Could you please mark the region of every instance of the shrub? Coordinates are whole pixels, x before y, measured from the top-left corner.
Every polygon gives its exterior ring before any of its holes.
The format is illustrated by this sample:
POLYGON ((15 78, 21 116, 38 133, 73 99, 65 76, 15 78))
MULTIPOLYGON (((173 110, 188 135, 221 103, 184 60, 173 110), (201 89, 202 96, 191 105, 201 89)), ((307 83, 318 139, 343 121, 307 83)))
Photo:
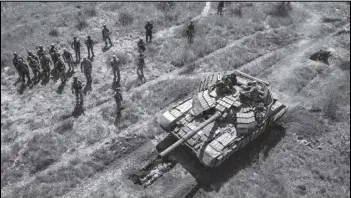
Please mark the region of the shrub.
POLYGON ((157 2, 154 4, 157 9, 160 10, 165 13, 169 12, 173 7, 174 9, 175 4, 174 6, 174 2, 169 2, 163 1, 165 2, 157 2))
POLYGON ((179 75, 185 75, 193 73, 193 71, 194 71, 196 67, 195 63, 191 64, 188 64, 185 68, 184 66, 184 70, 183 68, 179 73, 179 75))
POLYGON ((49 33, 50 36, 54 36, 55 37, 59 36, 59 33, 58 29, 54 28, 52 29, 51 30, 49 33))
POLYGON ((132 15, 130 13, 126 12, 123 12, 119 14, 118 18, 119 24, 120 22, 123 26, 127 26, 132 24, 134 19, 132 15))
POLYGON ((81 14, 81 12, 79 12, 76 19, 77 19, 77 21, 76 28, 80 31, 84 29, 89 26, 87 21, 84 15, 81 14))
POLYGON ((275 5, 273 5, 273 7, 269 10, 267 14, 270 15, 278 17, 284 17, 288 16, 289 13, 287 8, 284 4, 283 5, 280 1, 279 4, 275 5))
POLYGON ((242 10, 240 5, 234 5, 236 6, 232 6, 229 11, 231 16, 243 17, 242 16, 242 10))
POLYGON ((97 16, 97 11, 95 6, 92 6, 84 8, 83 13, 84 11, 84 15, 89 17, 93 17, 97 16))
POLYGON ((182 49, 178 49, 177 52, 180 52, 175 55, 175 59, 171 61, 171 65, 172 64, 177 67, 180 67, 193 60, 195 60, 196 57, 193 51, 192 50, 182 49))

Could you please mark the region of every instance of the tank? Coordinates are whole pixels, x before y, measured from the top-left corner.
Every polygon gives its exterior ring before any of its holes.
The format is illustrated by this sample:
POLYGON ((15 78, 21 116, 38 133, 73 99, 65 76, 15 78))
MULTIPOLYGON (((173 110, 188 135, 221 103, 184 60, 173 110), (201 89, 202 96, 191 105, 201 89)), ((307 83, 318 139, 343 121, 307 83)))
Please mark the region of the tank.
POLYGON ((269 83, 239 71, 235 71, 227 74, 215 73, 206 77, 200 84, 199 88, 194 92, 192 96, 181 102, 165 112, 158 118, 158 122, 161 127, 178 140, 159 154, 160 159, 166 156, 180 145, 184 144, 189 147, 203 165, 207 167, 217 167, 237 151, 266 131, 268 125, 273 123, 280 119, 288 110, 288 106, 279 101, 275 93, 270 90, 269 83))

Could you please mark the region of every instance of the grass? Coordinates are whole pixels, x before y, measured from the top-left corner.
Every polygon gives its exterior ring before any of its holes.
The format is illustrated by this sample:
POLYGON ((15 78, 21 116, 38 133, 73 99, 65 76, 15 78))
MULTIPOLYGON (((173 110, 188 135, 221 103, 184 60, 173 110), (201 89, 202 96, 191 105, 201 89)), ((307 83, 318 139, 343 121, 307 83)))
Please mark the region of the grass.
POLYGON ((132 24, 134 19, 133 17, 130 13, 126 12, 121 12, 123 13, 120 13, 118 17, 118 21, 121 25, 126 26, 127 26, 132 24))
POLYGON ((49 35, 52 36, 56 37, 60 35, 58 34, 60 34, 58 29, 54 28, 50 30, 49 35))
MULTIPOLYGON (((242 44, 224 50, 200 61, 194 61, 206 56, 236 40, 265 29, 266 8, 267 3, 232 3, 225 6, 237 6, 240 10, 234 10, 231 17, 226 10, 223 17, 210 15, 196 22, 195 44, 188 46, 184 33, 184 27, 176 30, 174 37, 156 39, 147 49, 148 62, 160 73, 182 67, 177 76, 150 85, 138 90, 133 89, 136 81, 127 81, 124 86, 128 92, 123 104, 122 117, 118 126, 114 128, 113 124, 116 113, 113 101, 106 100, 109 86, 103 79, 94 78, 94 84, 103 84, 87 96, 89 109, 86 115, 74 120, 63 120, 60 116, 69 100, 61 95, 47 101, 60 106, 48 111, 55 116, 48 120, 55 124, 50 127, 40 119, 11 120, 16 114, 3 113, 6 118, 2 124, 2 143, 6 144, 1 153, 1 186, 5 191, 23 181, 29 181, 8 194, 13 197, 31 197, 60 196, 76 187, 98 173, 107 169, 125 159, 149 139, 153 140, 163 132, 155 120, 156 115, 181 100, 189 97, 200 81, 197 73, 209 71, 224 71, 234 69, 262 55, 294 42, 299 37, 292 29, 282 30, 259 34, 244 40, 242 44), (101 142, 112 136, 118 136, 117 140, 107 144, 101 142), (10 133, 20 128, 29 132, 25 134, 20 133, 10 133), (93 149, 89 155, 80 155, 89 149, 93 149), (145 124, 143 129, 137 127, 138 123, 145 124), (137 136, 122 136, 133 133, 137 136), (24 137, 23 141, 17 138, 24 137)), ((222 188, 219 192, 206 192, 210 195, 224 197, 245 195, 253 197, 294 197, 298 196, 313 197, 317 195, 335 197, 349 194, 349 171, 350 157, 348 124, 349 116, 343 111, 347 105, 347 81, 335 81, 338 85, 331 94, 321 90, 322 101, 315 101, 321 106, 321 111, 311 112, 303 108, 291 108, 282 121, 287 134, 269 153, 265 159, 261 159, 235 174, 233 178, 221 184, 222 188), (297 142, 294 134, 310 141, 317 139, 322 143, 322 151, 315 147, 310 148, 297 142)), ((153 23, 156 31, 187 21, 201 12, 205 2, 176 2, 174 7, 166 11, 159 7, 157 3, 143 3, 105 2, 100 4, 76 3, 29 3, 1 2, 2 25, 8 32, 2 32, 2 41, 1 66, 12 66, 12 51, 22 54, 40 44, 47 45, 53 42, 60 42, 58 46, 67 45, 73 34, 82 35, 90 34, 95 38, 100 38, 101 18, 105 19, 112 31, 121 35, 142 32, 148 16, 153 23), (126 26, 119 25, 113 26, 121 12, 132 13, 133 19, 126 22, 126 26)), ((316 75, 324 72, 319 65, 304 64, 292 70, 294 77, 282 83, 282 89, 302 90, 316 75)), ((303 12, 298 10, 290 10, 286 16, 276 13, 280 10, 270 10, 268 24, 272 27, 280 27, 299 22, 295 15, 303 12)), ((279 54, 273 54, 254 70, 249 70, 256 75, 281 58, 279 54)), ((133 61, 123 52, 114 52, 122 61, 124 72, 128 70, 133 61)), ((10 102, 7 108, 21 112, 25 111, 25 104, 10 102)), ((98 188, 114 196, 116 189, 109 183, 98 188)), ((36 100, 37 94, 32 94, 30 98, 16 97, 15 102, 23 99, 27 104, 36 100)), ((340 47, 349 47, 348 35, 346 30, 344 42, 340 47)), ((112 52, 105 52, 106 61, 110 61, 112 52)), ((337 69, 345 73, 350 69, 340 63, 343 70, 337 69)), ((337 19, 336 13, 331 13, 330 19, 337 19)), ((93 194, 92 197, 105 196, 101 194, 93 194)), ((51 98, 45 95, 44 99, 51 98)))

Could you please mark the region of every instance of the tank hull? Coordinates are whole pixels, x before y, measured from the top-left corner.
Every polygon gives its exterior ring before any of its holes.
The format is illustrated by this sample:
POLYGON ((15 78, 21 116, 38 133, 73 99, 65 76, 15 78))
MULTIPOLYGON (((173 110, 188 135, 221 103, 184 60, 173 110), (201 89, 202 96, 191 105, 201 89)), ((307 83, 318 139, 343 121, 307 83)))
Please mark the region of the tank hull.
POLYGON ((265 96, 261 102, 253 101, 247 102, 242 97, 242 89, 251 81, 258 81, 259 79, 250 76, 241 72, 236 73, 238 82, 230 93, 219 96, 211 90, 213 86, 221 80, 222 75, 218 74, 207 77, 201 84, 196 94, 174 106, 159 117, 158 121, 161 127, 178 139, 177 143, 169 148, 166 153, 161 153, 162 157, 178 146, 183 143, 190 148, 202 164, 208 167, 217 167, 227 159, 234 153, 245 146, 267 130, 268 125, 277 121, 286 113, 288 107, 279 101, 274 93, 268 89, 269 84, 261 80, 265 96), (212 119, 217 115, 216 119, 212 119))

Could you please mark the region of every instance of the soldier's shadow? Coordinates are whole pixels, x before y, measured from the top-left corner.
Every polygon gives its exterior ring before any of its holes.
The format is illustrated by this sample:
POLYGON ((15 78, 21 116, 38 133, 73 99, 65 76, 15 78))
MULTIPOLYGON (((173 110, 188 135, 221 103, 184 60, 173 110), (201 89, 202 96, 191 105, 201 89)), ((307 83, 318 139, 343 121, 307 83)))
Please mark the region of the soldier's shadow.
POLYGON ((72 70, 68 70, 70 71, 67 71, 65 75, 66 75, 66 80, 68 80, 72 77, 75 72, 72 70))
POLYGON ((41 79, 39 76, 35 78, 32 78, 32 82, 30 86, 29 87, 31 90, 35 85, 39 84, 39 83, 41 79))
POLYGON ((146 81, 146 79, 144 75, 139 72, 137 72, 138 78, 140 80, 141 84, 144 84, 146 81))
POLYGON ((112 46, 106 46, 102 47, 102 52, 105 52, 109 50, 112 46))
POLYGON ((21 83, 18 89, 18 94, 22 95, 23 94, 25 89, 26 89, 27 85, 25 83, 21 83))
POLYGON ((76 105, 73 112, 72 111, 72 116, 76 118, 77 118, 82 115, 85 115, 84 110, 84 108, 82 106, 78 105, 76 105))
POLYGON ((50 72, 51 80, 52 78, 53 82, 58 82, 56 81, 60 78, 59 77, 56 70, 54 69, 53 68, 50 72))
POLYGON ((92 62, 94 61, 94 57, 89 57, 91 58, 87 58, 92 62))
POLYGON ((120 87, 121 86, 120 83, 116 82, 118 81, 113 81, 112 86, 111 86, 114 91, 115 89, 120 87))
POLYGON ((56 91, 58 94, 62 94, 64 89, 64 87, 66 83, 67 82, 62 82, 59 86, 56 91))
POLYGON ((86 94, 90 91, 92 91, 92 89, 91 82, 87 83, 86 83, 85 87, 83 89, 83 93, 86 94))
POLYGON ((41 85, 45 86, 45 85, 49 83, 50 79, 50 77, 48 76, 46 76, 42 78, 41 85))
MULTIPOLYGON (((193 197, 200 188, 206 191, 214 191, 218 192, 223 185, 231 178, 235 176, 235 174, 260 160, 260 156, 263 156, 261 160, 265 160, 270 150, 275 147, 280 140, 285 136, 285 130, 282 126, 274 125, 266 129, 268 130, 244 147, 239 150, 231 156, 219 166, 215 168, 208 168, 201 164, 197 158, 188 147, 182 146, 177 149, 168 156, 173 159, 187 170, 189 171, 192 176, 196 179, 197 185, 184 197, 193 197)), ((160 142, 157 146, 158 148, 164 142, 160 142)), ((171 143, 165 143, 169 146, 171 143)), ((161 150, 165 149, 164 146, 161 150)))

